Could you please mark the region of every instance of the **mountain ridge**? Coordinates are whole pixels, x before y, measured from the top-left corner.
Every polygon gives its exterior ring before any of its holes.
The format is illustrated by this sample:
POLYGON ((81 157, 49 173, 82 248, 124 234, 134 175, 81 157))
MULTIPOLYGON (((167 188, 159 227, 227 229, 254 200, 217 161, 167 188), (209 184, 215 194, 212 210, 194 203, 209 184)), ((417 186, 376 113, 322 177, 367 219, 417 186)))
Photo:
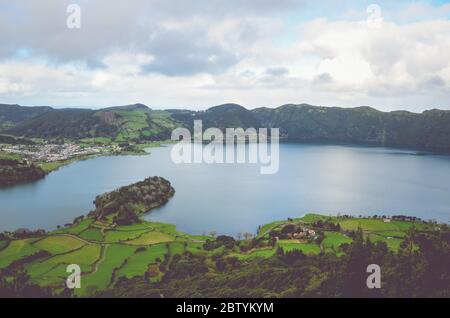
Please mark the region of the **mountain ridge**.
POLYGON ((263 107, 251 109, 232 103, 217 105, 201 111, 181 109, 154 110, 143 104, 138 103, 129 105, 110 107, 97 110, 91 109, 76 109, 70 108, 62 109, 25 107, 17 105, 0 105, 0 132, 21 137, 54 138, 60 137, 76 139, 86 138, 107 137, 116 142, 130 141, 139 142, 147 140, 156 140, 169 139, 173 129, 180 126, 192 129, 194 120, 202 120, 204 129, 211 127, 224 128, 280 128, 280 134, 285 140, 301 142, 318 142, 349 143, 380 146, 401 147, 437 151, 450 152, 450 111, 446 110, 432 109, 417 113, 402 110, 386 112, 367 106, 360 106, 351 108, 320 106, 315 106, 304 103, 300 104, 287 104, 274 108, 263 107))

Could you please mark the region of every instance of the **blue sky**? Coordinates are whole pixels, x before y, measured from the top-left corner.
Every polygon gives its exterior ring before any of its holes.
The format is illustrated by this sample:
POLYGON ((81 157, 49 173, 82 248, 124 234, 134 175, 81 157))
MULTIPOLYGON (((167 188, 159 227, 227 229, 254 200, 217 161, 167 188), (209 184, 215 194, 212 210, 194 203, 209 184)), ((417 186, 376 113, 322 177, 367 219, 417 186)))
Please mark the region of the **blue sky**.
POLYGON ((10 1, 0 0, 0 103, 17 103, 25 105, 49 105, 59 107, 99 107, 140 102, 155 108, 170 107, 200 109, 227 102, 239 103, 250 108, 262 106, 274 107, 288 103, 309 103, 319 105, 337 105, 347 107, 367 105, 384 110, 404 109, 414 111, 436 108, 450 109, 450 60, 447 56, 450 49, 450 3, 446 1, 362 1, 256 0, 252 1, 224 0, 193 1, 179 0, 132 0, 114 3, 106 0, 77 1, 55 0, 28 1, 24 0, 10 1), (80 9, 80 28, 67 28, 68 5, 76 3, 80 9))

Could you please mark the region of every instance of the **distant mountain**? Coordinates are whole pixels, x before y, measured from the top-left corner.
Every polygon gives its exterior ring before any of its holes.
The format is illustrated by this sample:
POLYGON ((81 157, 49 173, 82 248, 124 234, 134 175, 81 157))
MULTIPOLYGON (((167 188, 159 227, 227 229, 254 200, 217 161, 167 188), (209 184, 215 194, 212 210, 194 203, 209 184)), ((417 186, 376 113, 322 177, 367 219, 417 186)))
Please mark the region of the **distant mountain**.
POLYGON ((450 111, 434 110, 424 112, 420 114, 402 111, 388 112, 382 112, 369 107, 344 108, 334 107, 320 107, 303 104, 301 105, 285 105, 275 109, 260 108, 253 111, 260 117, 262 127, 279 127, 282 134, 292 141, 313 142, 340 142, 381 146, 406 147, 439 151, 450 151, 450 111))
POLYGON ((194 120, 202 120, 204 128, 215 127, 222 129, 240 127, 244 128, 253 127, 257 128, 262 127, 260 119, 258 115, 252 111, 248 110, 242 106, 235 104, 222 104, 224 105, 215 106, 210 108, 205 111, 201 111, 171 110, 167 110, 175 121, 182 123, 185 127, 192 128, 194 120))
POLYGON ((0 104, 0 130, 4 130, 14 126, 19 123, 47 112, 53 109, 50 107, 23 107, 18 105, 0 104))
MULTIPOLYGON (((48 111, 32 116, 21 121, 16 121, 14 125, 9 125, 7 129, 3 129, 2 133, 33 138, 64 138, 81 139, 88 138, 105 137, 118 142, 136 140, 157 140, 170 138, 171 131, 176 127, 174 120, 170 119, 170 114, 164 111, 155 111, 142 104, 111 107, 99 110, 83 109, 56 109, 48 108, 48 111)), ((33 111, 33 107, 19 107, 21 112, 28 109, 33 111)))
POLYGON ((304 142, 350 143, 381 146, 404 147, 419 149, 450 152, 450 111, 433 109, 420 114, 403 111, 384 112, 368 107, 347 108, 314 106, 306 104, 289 104, 274 108, 260 108, 249 110, 237 104, 226 104, 212 107, 204 111, 177 110, 173 109, 163 110, 153 110, 141 103, 95 110, 66 109, 58 110, 47 107, 22 107, 15 105, 0 105, 0 114, 9 114, 0 118, 0 127, 9 127, 1 132, 18 136, 29 137, 54 138, 62 137, 79 139, 84 138, 107 137, 117 141, 161 140, 169 138, 173 129, 180 126, 192 129, 194 120, 202 120, 204 129, 211 127, 225 128, 230 127, 280 128, 281 135, 285 140, 304 142))

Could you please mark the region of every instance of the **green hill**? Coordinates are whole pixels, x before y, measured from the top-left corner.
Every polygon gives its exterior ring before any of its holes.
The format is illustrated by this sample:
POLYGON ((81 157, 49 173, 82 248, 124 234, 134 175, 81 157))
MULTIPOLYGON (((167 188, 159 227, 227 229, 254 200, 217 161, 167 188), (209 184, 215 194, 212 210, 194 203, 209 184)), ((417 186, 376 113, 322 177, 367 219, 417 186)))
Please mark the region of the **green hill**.
POLYGON ((81 109, 51 109, 41 114, 27 118, 4 130, 5 133, 18 136, 51 139, 49 138, 61 138, 78 139, 107 137, 105 139, 119 142, 128 141, 149 140, 149 141, 166 139, 170 138, 171 131, 177 126, 174 121, 170 118, 170 114, 164 111, 152 110, 146 106, 141 104, 113 107, 99 110, 81 109))
POLYGON ((21 122, 52 110, 52 108, 48 107, 25 107, 17 105, 0 104, 0 130, 4 130, 14 126, 21 122))
POLYGON ((450 111, 433 109, 419 114, 405 111, 384 112, 368 107, 347 108, 314 106, 306 104, 289 104, 274 108, 258 108, 250 110, 235 104, 226 104, 213 107, 203 111, 177 110, 153 110, 142 104, 135 104, 124 106, 112 107, 99 110, 61 109, 25 107, 6 105, 0 105, 0 132, 23 137, 56 138, 62 137, 71 139, 100 138, 119 142, 128 141, 151 141, 169 139, 173 129, 180 126, 192 129, 194 120, 202 120, 204 129, 211 127, 225 128, 229 127, 280 128, 280 134, 284 140, 303 142, 315 142, 348 143, 379 146, 401 147, 446 152, 450 152, 450 111))

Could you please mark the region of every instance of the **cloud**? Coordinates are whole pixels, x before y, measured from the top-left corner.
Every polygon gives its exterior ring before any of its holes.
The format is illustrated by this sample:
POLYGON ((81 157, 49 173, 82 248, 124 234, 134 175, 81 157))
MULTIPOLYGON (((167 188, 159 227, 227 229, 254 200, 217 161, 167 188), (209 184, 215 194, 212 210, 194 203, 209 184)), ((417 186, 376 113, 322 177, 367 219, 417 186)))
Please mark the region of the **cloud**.
POLYGON ((189 74, 194 73, 198 70, 216 72, 233 63, 234 53, 231 48, 227 50, 220 45, 220 38, 216 38, 209 32, 219 20, 226 21, 242 19, 247 24, 241 26, 239 33, 241 41, 251 41, 255 34, 251 19, 245 20, 249 16, 263 17, 299 7, 303 1, 293 0, 259 0, 257 6, 253 1, 223 0, 196 1, 174 0, 134 0, 113 2, 104 0, 89 1, 85 0, 76 1, 81 9, 81 29, 70 29, 66 27, 67 6, 73 2, 68 0, 46 0, 34 1, 18 0, 13 2, 0 4, 0 36, 2 43, 0 50, 0 57, 8 58, 13 56, 21 49, 25 48, 35 55, 44 56, 55 62, 65 62, 77 60, 87 61, 94 66, 106 55, 115 50, 134 50, 144 54, 156 55, 154 63, 148 69, 172 75, 176 73, 189 74), (174 57, 180 62, 172 68, 166 60, 174 57), (187 65, 185 69, 179 66, 187 65))
MULTIPOLYGON (((401 107, 416 110, 432 107, 450 108, 450 59, 450 21, 445 18, 449 6, 411 5, 394 12, 387 10, 382 3, 384 21, 379 28, 371 28, 366 21, 366 8, 352 7, 358 13, 347 19, 333 19, 308 15, 307 8, 319 9, 313 1, 280 0, 238 1, 133 0, 122 2, 78 0, 82 10, 82 27, 78 31, 66 28, 66 6, 74 1, 58 0, 24 1, 0 3, 0 98, 5 102, 33 104, 105 106, 109 104, 140 102, 167 107, 188 106, 201 108, 225 102, 234 102, 254 106, 275 106, 286 103, 308 102, 314 104, 351 106, 372 105, 387 110, 401 107)), ((339 8, 334 0, 329 0, 334 9, 339 8)))
POLYGON ((150 35, 144 51, 150 53, 154 58, 152 62, 147 64, 143 69, 144 72, 155 72, 170 76, 183 75, 190 75, 204 72, 213 74, 222 72, 237 62, 237 56, 231 51, 226 49, 216 42, 201 28, 188 26, 183 28, 160 28, 156 30, 150 35))
POLYGON ((288 68, 284 67, 270 67, 265 71, 265 75, 277 77, 283 76, 288 74, 289 72, 288 68))

